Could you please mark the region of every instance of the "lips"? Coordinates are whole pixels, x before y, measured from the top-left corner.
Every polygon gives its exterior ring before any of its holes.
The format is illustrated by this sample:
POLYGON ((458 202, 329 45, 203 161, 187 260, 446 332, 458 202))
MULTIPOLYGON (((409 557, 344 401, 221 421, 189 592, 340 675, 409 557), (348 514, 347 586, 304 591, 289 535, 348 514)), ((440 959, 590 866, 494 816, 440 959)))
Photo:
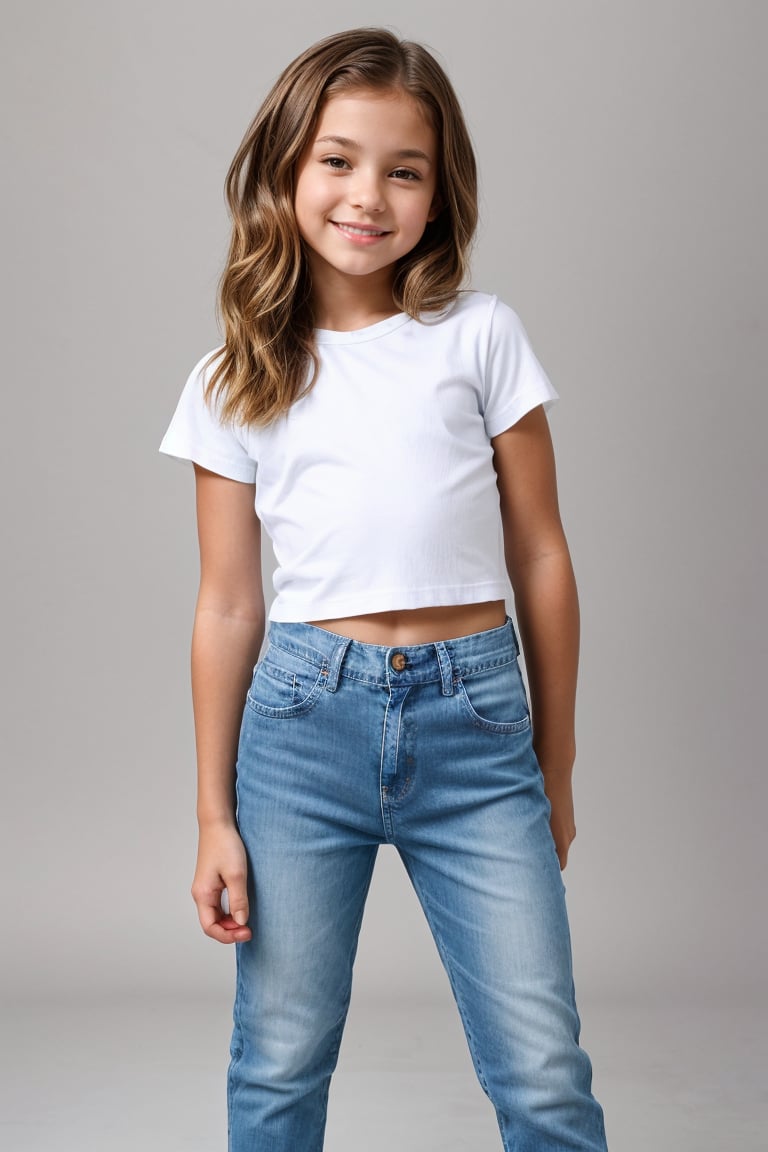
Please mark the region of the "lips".
POLYGON ((335 227, 343 233, 353 236, 368 237, 373 238, 387 235, 387 231, 364 226, 356 225, 342 222, 332 221, 335 227))

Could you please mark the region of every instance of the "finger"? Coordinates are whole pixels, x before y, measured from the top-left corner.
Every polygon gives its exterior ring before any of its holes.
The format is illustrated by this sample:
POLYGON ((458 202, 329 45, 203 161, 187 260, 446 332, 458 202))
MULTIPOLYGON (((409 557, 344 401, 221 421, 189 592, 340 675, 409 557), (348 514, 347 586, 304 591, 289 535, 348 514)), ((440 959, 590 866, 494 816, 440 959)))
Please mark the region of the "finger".
POLYGON ((552 838, 553 844, 560 868, 561 872, 564 869, 567 861, 568 847, 552 832, 552 838))
POLYGON ((251 930, 246 926, 239 925, 229 913, 223 913, 219 905, 198 904, 198 910, 199 920, 205 934, 217 941, 223 943, 241 942, 251 938, 251 930))
POLYGON ((196 901, 198 915, 201 926, 206 933, 221 919, 222 913, 217 896, 217 899, 199 899, 196 901))
POLYGON ((220 904, 220 891, 211 891, 211 892, 194 896, 199 919, 203 931, 207 934, 218 924, 222 917, 222 910, 220 904))
POLYGON ((557 846, 557 852, 560 863, 561 871, 565 870, 568 861, 571 842, 570 838, 566 838, 557 846))
POLYGON ((230 944, 243 943, 248 941, 252 938, 251 928, 238 926, 233 921, 229 922, 231 926, 227 928, 227 921, 215 924, 205 933, 208 937, 222 944, 230 944))
POLYGON ((249 902, 247 892, 246 878, 244 873, 235 873, 228 876, 226 894, 228 902, 226 908, 229 914, 238 925, 243 926, 247 924, 249 916, 249 902))
POLYGON ((230 916, 226 915, 212 926, 207 935, 220 943, 229 944, 246 942, 252 938, 252 930, 247 926, 238 925, 230 916))
POLYGON ((219 923, 219 927, 224 933, 227 939, 226 942, 233 940, 237 942, 250 939, 252 935, 251 927, 239 925, 232 917, 225 915, 219 923))

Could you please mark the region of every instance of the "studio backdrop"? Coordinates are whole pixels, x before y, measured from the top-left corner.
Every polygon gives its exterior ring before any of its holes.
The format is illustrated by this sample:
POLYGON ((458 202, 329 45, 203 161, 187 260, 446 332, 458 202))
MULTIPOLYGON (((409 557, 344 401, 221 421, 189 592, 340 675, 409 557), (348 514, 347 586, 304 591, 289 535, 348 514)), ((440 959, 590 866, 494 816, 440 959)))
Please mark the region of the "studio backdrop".
MULTIPOLYGON (((766 965, 762 832, 766 795, 763 731, 766 639, 763 439, 766 425, 765 216, 765 4, 682 0, 476 2, 469 9, 424 2, 292 4, 72 1, 6 5, 2 53, 4 318, 3 451, 3 755, 0 851, 9 900, 0 965, 7 989, 229 989, 233 954, 201 936, 189 892, 195 856, 194 762, 187 658, 197 576, 192 470, 158 455, 158 445, 188 372, 220 339, 214 299, 229 236, 222 182, 239 141, 280 67, 315 39, 346 27, 381 23, 430 46, 451 74, 467 112, 482 177, 481 221, 472 283, 515 307, 561 399, 549 415, 557 452, 561 508, 580 588, 583 632, 575 778, 577 835, 566 874, 578 980, 584 992, 638 996, 662 986, 703 992, 756 982, 766 965)), ((427 992, 445 978, 395 853, 383 850, 359 945, 358 989, 427 992)))

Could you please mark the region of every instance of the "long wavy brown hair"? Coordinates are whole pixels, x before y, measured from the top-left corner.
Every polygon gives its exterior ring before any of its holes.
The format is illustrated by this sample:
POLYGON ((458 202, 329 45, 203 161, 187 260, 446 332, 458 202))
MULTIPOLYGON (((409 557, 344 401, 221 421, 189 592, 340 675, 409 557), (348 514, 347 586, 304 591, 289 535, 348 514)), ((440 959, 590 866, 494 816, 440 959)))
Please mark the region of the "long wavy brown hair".
POLYGON ((228 258, 219 282, 217 306, 226 341, 207 362, 220 358, 206 388, 207 400, 221 399, 221 419, 262 426, 276 419, 313 385, 317 371, 310 273, 294 212, 295 176, 299 159, 313 136, 324 101, 341 92, 363 89, 404 91, 420 102, 430 118, 438 143, 438 215, 427 227, 418 245, 398 261, 394 277, 393 304, 414 318, 443 309, 456 298, 467 271, 469 252, 477 221, 477 175, 473 149, 458 99, 442 67, 422 45, 400 39, 384 28, 358 28, 327 37, 306 50, 283 71, 248 128, 227 173, 225 189, 233 226, 228 258))

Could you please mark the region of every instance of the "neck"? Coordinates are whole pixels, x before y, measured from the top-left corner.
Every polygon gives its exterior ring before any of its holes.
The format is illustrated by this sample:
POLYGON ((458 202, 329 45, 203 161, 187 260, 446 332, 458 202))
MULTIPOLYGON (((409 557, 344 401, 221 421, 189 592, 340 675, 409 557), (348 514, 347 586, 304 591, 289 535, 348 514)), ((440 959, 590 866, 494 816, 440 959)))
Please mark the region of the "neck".
POLYGON ((312 269, 313 289, 312 304, 315 327, 329 330, 349 331, 368 326, 396 314, 399 310, 394 302, 392 292, 392 273, 387 268, 370 276, 351 277, 340 274, 334 269, 326 267, 312 269))

